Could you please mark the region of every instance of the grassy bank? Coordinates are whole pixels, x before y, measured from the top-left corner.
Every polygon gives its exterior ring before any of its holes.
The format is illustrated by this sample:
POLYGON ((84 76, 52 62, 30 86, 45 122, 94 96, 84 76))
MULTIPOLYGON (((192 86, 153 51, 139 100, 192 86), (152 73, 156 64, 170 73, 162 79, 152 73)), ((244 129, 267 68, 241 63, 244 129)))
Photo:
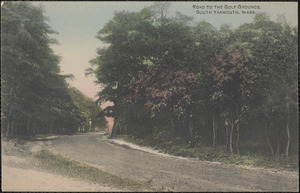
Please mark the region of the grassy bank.
POLYGON ((150 135, 142 139, 127 135, 119 135, 118 138, 137 144, 141 146, 145 146, 152 147, 165 153, 171 154, 173 155, 187 157, 196 158, 200 160, 211 161, 218 161, 226 163, 236 164, 241 165, 246 165, 262 167, 282 169, 287 170, 298 171, 298 156, 295 155, 291 156, 287 159, 283 156, 275 156, 275 157, 259 154, 250 153, 237 155, 238 154, 230 153, 226 152, 224 147, 217 147, 216 151, 213 147, 209 147, 199 144, 195 144, 194 147, 190 147, 190 144, 179 138, 173 139, 157 135, 155 136, 150 135))
POLYGON ((151 186, 147 185, 128 179, 122 178, 117 176, 100 170, 100 169, 90 166, 86 164, 71 160, 62 156, 58 154, 53 153, 46 149, 42 149, 32 155, 31 159, 31 163, 34 165, 47 170, 53 172, 65 175, 70 177, 89 181, 118 188, 129 190, 148 191, 155 191, 151 186))

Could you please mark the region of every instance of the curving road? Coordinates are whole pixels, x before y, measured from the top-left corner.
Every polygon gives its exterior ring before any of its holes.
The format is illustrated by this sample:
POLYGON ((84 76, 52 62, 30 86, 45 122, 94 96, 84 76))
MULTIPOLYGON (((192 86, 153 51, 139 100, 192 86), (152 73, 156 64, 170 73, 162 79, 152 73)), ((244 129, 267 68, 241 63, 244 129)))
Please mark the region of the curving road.
POLYGON ((53 151, 77 161, 86 163, 107 172, 126 178, 132 179, 144 183, 151 184, 154 188, 172 191, 299 191, 299 172, 294 172, 280 171, 268 169, 245 167, 221 163, 197 161, 172 157, 150 153, 125 147, 111 143, 112 141, 107 139, 104 133, 88 133, 83 134, 59 136, 53 140, 46 141, 43 146, 53 151))

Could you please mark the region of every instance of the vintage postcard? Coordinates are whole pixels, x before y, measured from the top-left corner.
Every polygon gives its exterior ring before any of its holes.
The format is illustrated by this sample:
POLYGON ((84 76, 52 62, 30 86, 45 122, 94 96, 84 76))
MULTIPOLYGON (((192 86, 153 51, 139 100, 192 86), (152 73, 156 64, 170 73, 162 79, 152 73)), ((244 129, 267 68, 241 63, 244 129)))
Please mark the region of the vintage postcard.
POLYGON ((74 192, 157 191, 192 192, 270 191, 274 192, 299 191, 299 167, 298 54, 298 2, 286 1, 279 2, 223 1, 13 1, 1 1, 1 177, 2 191, 74 192))

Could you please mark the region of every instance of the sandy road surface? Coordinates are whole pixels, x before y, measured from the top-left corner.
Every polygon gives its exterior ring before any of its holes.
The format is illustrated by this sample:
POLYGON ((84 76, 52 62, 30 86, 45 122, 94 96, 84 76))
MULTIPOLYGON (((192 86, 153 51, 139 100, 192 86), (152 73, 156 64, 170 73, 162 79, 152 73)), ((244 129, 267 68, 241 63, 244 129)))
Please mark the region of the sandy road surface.
POLYGON ((71 191, 78 192, 97 192, 101 191, 108 192, 117 192, 122 190, 113 188, 90 182, 86 181, 78 180, 70 178, 60 175, 52 173, 47 172, 38 168, 32 166, 27 160, 26 156, 22 155, 13 156, 3 153, 2 154, 1 181, 1 190, 4 192, 9 192, 13 191, 16 192, 23 191, 27 192, 38 191, 44 191, 67 192, 71 191))
POLYGON ((292 172, 242 167, 229 164, 196 161, 165 156, 128 148, 113 144, 101 133, 87 133, 85 134, 59 136, 55 139, 44 142, 41 146, 45 147, 53 151, 61 154, 74 160, 86 163, 107 172, 123 177, 135 180, 143 183, 147 183, 158 189, 162 188, 172 191, 299 191, 299 172, 292 172))
POLYGON ((58 175, 49 173, 48 172, 38 171, 34 169, 25 169, 7 166, 5 164, 2 168, 2 171, 4 174, 2 178, 2 191, 8 192, 15 191, 48 191, 62 192, 77 191, 75 192, 82 191, 87 192, 111 191, 115 192, 120 190, 107 187, 94 183, 86 182, 78 180, 72 179, 58 175))

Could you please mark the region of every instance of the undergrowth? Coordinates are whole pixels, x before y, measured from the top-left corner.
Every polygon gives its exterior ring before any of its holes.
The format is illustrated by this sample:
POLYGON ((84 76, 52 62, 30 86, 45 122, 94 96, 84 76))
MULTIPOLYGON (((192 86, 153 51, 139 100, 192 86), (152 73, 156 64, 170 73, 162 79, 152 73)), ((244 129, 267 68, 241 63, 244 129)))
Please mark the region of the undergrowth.
POLYGON ((218 146, 215 150, 213 147, 209 147, 200 144, 196 144, 192 147, 190 147, 190 144, 179 138, 172 139, 163 135, 150 135, 144 138, 137 138, 132 136, 126 135, 119 135, 118 137, 126 141, 138 144, 138 145, 152 147, 165 153, 171 154, 176 156, 180 156, 194 158, 205 161, 216 161, 233 164, 254 166, 261 167, 274 168, 288 170, 294 170, 298 171, 298 156, 292 155, 287 159, 283 156, 271 156, 251 153, 243 154, 237 155, 239 154, 231 153, 227 152, 223 146, 218 146))
POLYGON ((103 171, 97 168, 90 166, 86 164, 71 160, 62 156, 58 154, 53 153, 46 149, 42 149, 32 155, 31 162, 34 165, 40 167, 49 171, 65 175, 74 178, 86 180, 97 183, 111 186, 115 187, 119 187, 131 190, 148 191, 155 191, 151 186, 144 184, 128 179, 122 178, 112 174, 103 171))

